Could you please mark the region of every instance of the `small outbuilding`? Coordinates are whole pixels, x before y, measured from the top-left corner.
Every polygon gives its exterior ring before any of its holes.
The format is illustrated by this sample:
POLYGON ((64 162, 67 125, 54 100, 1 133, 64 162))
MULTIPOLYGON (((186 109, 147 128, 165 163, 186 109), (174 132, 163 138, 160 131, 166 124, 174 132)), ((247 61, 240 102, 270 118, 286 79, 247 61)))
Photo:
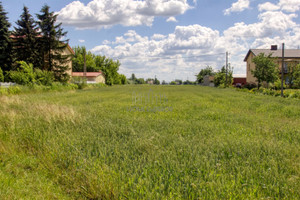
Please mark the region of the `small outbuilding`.
POLYGON ((105 81, 105 77, 102 71, 98 71, 100 72, 86 72, 86 74, 83 72, 72 72, 72 77, 83 77, 81 78, 86 77, 87 79, 87 83, 90 84, 103 83, 104 85, 105 81))

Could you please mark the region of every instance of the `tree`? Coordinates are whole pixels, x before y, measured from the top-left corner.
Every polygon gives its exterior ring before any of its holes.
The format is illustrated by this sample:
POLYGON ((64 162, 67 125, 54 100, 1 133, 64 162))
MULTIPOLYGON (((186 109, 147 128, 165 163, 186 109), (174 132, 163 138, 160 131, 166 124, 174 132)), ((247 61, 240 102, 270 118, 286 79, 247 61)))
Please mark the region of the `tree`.
POLYGON ((54 12, 50 12, 49 9, 50 9, 48 5, 44 5, 41 10, 41 14, 37 14, 38 21, 38 25, 40 29, 42 37, 40 40, 40 47, 39 49, 41 53, 41 57, 46 59, 43 59, 43 65, 44 69, 54 72, 56 80, 64 82, 68 80, 70 76, 65 72, 69 69, 67 64, 71 58, 70 55, 63 55, 63 52, 68 45, 68 40, 60 40, 66 36, 67 32, 64 32, 61 27, 62 23, 56 24, 57 16, 54 12))
POLYGON ((215 87, 220 87, 218 86, 225 87, 229 84, 230 85, 231 85, 233 81, 233 75, 232 77, 233 72, 232 68, 229 64, 227 71, 227 84, 226 81, 226 69, 224 65, 221 69, 222 70, 220 70, 216 73, 215 73, 214 77, 214 81, 215 87))
POLYGON ((209 76, 213 76, 215 73, 212 67, 211 66, 207 66, 206 68, 200 70, 199 74, 197 76, 196 74, 197 82, 199 83, 203 83, 203 80, 204 76, 209 75, 209 76))
POLYGON ((294 84, 295 86, 294 82, 296 81, 297 83, 297 79, 299 79, 300 78, 299 74, 300 76, 299 72, 300 68, 300 64, 295 63, 291 63, 287 65, 288 69, 288 80, 289 88, 293 88, 294 84))
POLYGON ((145 84, 146 83, 144 79, 145 78, 139 78, 137 79, 136 80, 136 84, 145 84))
POLYGON ((296 65, 296 66, 293 72, 293 78, 294 76, 293 80, 293 83, 296 88, 300 88, 300 64, 296 65))
POLYGON ((155 76, 154 83, 155 85, 159 85, 160 83, 160 82, 155 76))
POLYGON ((104 73, 106 82, 107 85, 120 84, 121 84, 121 80, 119 75, 118 72, 120 64, 119 61, 116 61, 116 62, 111 59, 106 59, 104 64, 101 68, 101 71, 104 73))
POLYGON ((278 69, 277 65, 274 63, 271 57, 271 55, 270 53, 267 57, 264 53, 262 53, 253 58, 253 64, 254 62, 256 66, 254 70, 250 70, 253 75, 257 80, 258 84, 257 85, 259 89, 260 87, 262 82, 272 83, 278 79, 278 71, 275 69, 278 69))
POLYGON ((4 10, 2 6, 2 4, 0 1, 0 66, 3 70, 5 74, 10 70, 11 70, 11 66, 13 61, 12 52, 11 54, 12 49, 12 45, 10 37, 10 30, 9 32, 10 22, 9 24, 8 19, 6 16, 7 13, 4 10))
POLYGON ((24 61, 28 63, 32 63, 34 67, 42 68, 42 57, 39 56, 38 47, 38 41, 39 35, 37 26, 33 18, 29 13, 28 8, 24 6, 22 15, 20 17, 21 19, 16 22, 17 26, 17 27, 13 28, 15 29, 12 34, 13 38, 13 51, 15 59, 15 60, 20 61, 24 61))

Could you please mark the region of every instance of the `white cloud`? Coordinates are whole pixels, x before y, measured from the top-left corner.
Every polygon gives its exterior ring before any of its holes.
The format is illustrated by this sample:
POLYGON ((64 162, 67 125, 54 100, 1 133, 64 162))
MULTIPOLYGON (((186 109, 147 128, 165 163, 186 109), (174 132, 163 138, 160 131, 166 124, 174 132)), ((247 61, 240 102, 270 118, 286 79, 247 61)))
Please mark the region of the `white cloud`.
POLYGON ((224 15, 229 15, 233 12, 240 12, 244 11, 244 10, 249 8, 250 2, 250 0, 238 0, 238 1, 232 4, 231 7, 225 10, 224 11, 224 15))
POLYGON ((276 4, 268 2, 262 3, 264 4, 259 4, 258 7, 259 11, 272 11, 279 10, 287 12, 295 12, 300 10, 300 0, 281 0, 276 4))
POLYGON ((280 6, 274 4, 269 2, 265 2, 267 3, 259 4, 258 6, 258 10, 261 11, 272 11, 279 10, 280 8, 280 6))
POLYGON ((280 6, 283 11, 291 12, 295 12, 300 10, 300 0, 280 0, 278 4, 278 6, 280 6))
POLYGON ((63 8, 58 12, 58 21, 63 22, 65 25, 74 26, 79 29, 96 29, 109 27, 113 25, 120 24, 124 26, 135 26, 142 25, 151 26, 153 22, 155 16, 165 16, 170 17, 178 15, 183 14, 191 7, 186 0, 145 0, 141 1, 133 0, 94 0, 85 5, 79 1, 74 1, 69 4, 63 8))
POLYGON ((84 40, 79 39, 78 41, 81 43, 84 43, 86 41, 84 40))
POLYGON ((175 17, 170 17, 165 21, 168 22, 178 22, 175 17))

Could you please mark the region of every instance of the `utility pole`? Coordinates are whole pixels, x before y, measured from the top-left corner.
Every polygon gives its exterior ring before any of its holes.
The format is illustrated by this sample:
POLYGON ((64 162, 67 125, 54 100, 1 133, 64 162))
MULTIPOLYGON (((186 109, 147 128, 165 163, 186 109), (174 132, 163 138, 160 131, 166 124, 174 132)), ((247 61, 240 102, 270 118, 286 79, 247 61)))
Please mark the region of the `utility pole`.
POLYGON ((281 97, 283 97, 283 86, 284 72, 284 45, 286 44, 282 43, 282 61, 281 76, 281 97))
POLYGON ((225 87, 227 87, 227 78, 228 64, 228 52, 226 52, 226 68, 225 75, 226 73, 225 87))
POLYGON ((83 51, 84 57, 84 77, 86 80, 86 50, 84 47, 83 51))

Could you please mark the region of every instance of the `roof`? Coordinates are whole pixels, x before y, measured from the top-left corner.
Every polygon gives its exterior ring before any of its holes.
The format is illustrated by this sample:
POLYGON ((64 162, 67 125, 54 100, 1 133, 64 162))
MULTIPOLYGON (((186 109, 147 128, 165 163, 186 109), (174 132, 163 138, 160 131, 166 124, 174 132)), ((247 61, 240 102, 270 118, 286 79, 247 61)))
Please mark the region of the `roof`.
MULTIPOLYGON (((75 55, 75 53, 73 49, 72 49, 68 43, 67 44, 67 48, 70 52, 71 54, 75 55)), ((23 35, 25 36, 18 36, 10 35, 10 38, 14 39, 17 38, 24 38, 27 36, 23 35)), ((39 35, 36 37, 40 38, 43 36, 39 35)))
POLYGON ((246 74, 233 74, 233 76, 232 74, 233 78, 246 78, 246 74))
MULTIPOLYGON (((86 72, 86 77, 96 77, 103 74, 101 73, 103 72, 86 72)), ((84 77, 84 72, 72 72, 72 76, 80 77, 84 77)))
MULTIPOLYGON (((267 49, 250 49, 247 54, 244 60, 246 62, 247 59, 251 52, 256 56, 260 54, 261 53, 265 53, 263 54, 267 55, 271 54, 271 57, 275 57, 282 58, 282 49, 275 50, 267 49)), ((300 49, 285 49, 284 52, 284 57, 287 58, 300 58, 300 49)))

